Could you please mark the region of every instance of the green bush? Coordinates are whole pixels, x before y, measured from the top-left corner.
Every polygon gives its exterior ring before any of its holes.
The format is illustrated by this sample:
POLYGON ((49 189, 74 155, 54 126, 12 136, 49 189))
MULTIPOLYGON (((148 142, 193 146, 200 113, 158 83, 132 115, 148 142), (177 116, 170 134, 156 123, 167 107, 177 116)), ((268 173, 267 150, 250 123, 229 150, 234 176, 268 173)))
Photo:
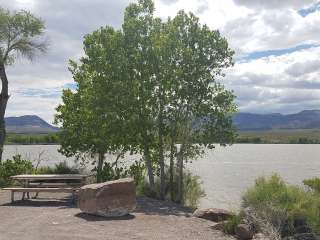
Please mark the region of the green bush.
POLYGON ((308 179, 303 181, 304 185, 308 186, 309 188, 318 193, 320 193, 320 178, 314 178, 312 179, 308 179))
MULTIPOLYGON (((117 166, 116 162, 111 163, 109 162, 105 162, 102 170, 100 174, 101 175, 101 179, 103 182, 107 181, 116 180, 122 178, 124 178, 128 176, 128 170, 123 167, 121 167, 117 166)), ((92 171, 96 172, 97 170, 95 167, 92 171)))
POLYGON ((52 167, 47 166, 39 167, 32 172, 35 174, 76 174, 80 173, 80 170, 75 167, 72 167, 68 166, 67 162, 65 161, 61 162, 56 164, 52 167))
POLYGON ((56 163, 53 169, 53 173, 56 174, 79 174, 80 171, 77 168, 68 166, 67 162, 66 161, 62 161, 64 162, 61 162, 57 164, 56 163))
POLYGON ((257 218, 268 221, 268 223, 279 229, 281 236, 288 236, 294 234, 297 227, 301 226, 301 222, 307 224, 316 234, 320 233, 320 199, 319 194, 305 190, 296 186, 287 185, 278 175, 274 175, 269 178, 264 178, 264 177, 257 179, 255 185, 249 189, 247 191, 244 195, 242 205, 243 209, 249 208, 253 210, 257 218), (279 220, 280 216, 285 219, 279 220))
POLYGON ((141 161, 136 161, 129 167, 128 171, 128 175, 134 179, 136 186, 138 186, 142 183, 143 183, 146 176, 146 169, 145 164, 141 161))
POLYGON ((80 172, 77 168, 68 166, 66 161, 57 164, 53 167, 46 166, 42 167, 34 168, 31 161, 22 159, 21 155, 17 155, 13 156, 13 160, 9 159, 0 163, 0 187, 10 186, 10 185, 14 184, 14 180, 13 182, 10 177, 15 175, 26 174, 76 174, 80 172))
MULTIPOLYGON (((184 183, 184 192, 182 201, 184 206, 189 207, 195 210, 199 204, 200 199, 206 195, 202 187, 202 183, 199 176, 194 176, 191 172, 186 170, 183 177, 184 183)), ((166 181, 165 195, 167 200, 177 201, 176 193, 178 192, 177 171, 174 171, 175 175, 173 185, 174 195, 172 200, 170 196, 169 176, 169 172, 166 170, 166 177, 165 181, 166 181)), ((145 177, 144 180, 138 185, 137 189, 138 194, 144 196, 155 198, 160 198, 151 191, 148 181, 145 177)), ((160 191, 160 179, 157 177, 155 180, 155 184, 156 192, 159 193, 160 191)))
POLYGON ((10 177, 15 175, 32 173, 33 167, 32 162, 21 158, 21 155, 16 155, 12 157, 14 158, 13 159, 9 159, 0 163, 0 187, 3 187, 8 186, 13 184, 13 182, 10 177))
POLYGON ((54 174, 54 169, 53 167, 45 166, 42 166, 38 167, 39 168, 33 170, 33 173, 36 174, 54 174))
POLYGON ((236 214, 232 216, 230 220, 226 221, 224 224, 224 229, 223 227, 224 232, 228 234, 235 235, 235 230, 237 226, 241 223, 242 217, 240 214, 236 214))
POLYGON ((200 199, 203 197, 205 197, 205 193, 201 185, 202 183, 200 178, 201 177, 192 175, 190 171, 186 171, 184 175, 184 200, 183 198, 184 205, 195 209, 196 208, 198 207, 200 199))

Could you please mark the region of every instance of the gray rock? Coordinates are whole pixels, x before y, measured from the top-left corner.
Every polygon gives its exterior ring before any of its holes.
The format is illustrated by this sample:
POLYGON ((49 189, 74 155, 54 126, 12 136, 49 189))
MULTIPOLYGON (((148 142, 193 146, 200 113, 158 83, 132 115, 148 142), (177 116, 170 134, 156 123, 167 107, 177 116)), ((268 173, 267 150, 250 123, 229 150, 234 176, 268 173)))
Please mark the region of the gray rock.
POLYGON ((222 221, 224 222, 220 222, 216 223, 212 226, 211 227, 213 230, 224 231, 225 225, 227 222, 228 221, 222 221))
POLYGON ((264 234, 260 233, 256 233, 253 237, 253 240, 270 240, 270 238, 264 234))
POLYGON ((249 225, 245 224, 240 224, 236 227, 235 232, 237 237, 241 240, 248 240, 253 238, 254 233, 250 227, 249 225))
POLYGON ((112 181, 96 184, 92 184, 83 186, 79 191, 79 196, 78 203, 80 210, 86 213, 96 215, 107 217, 117 217, 126 215, 134 210, 136 206, 136 192, 135 187, 134 180, 130 178, 123 179, 112 181))
POLYGON ((316 234, 310 233, 299 233, 301 234, 296 234, 292 237, 291 238, 295 240, 320 240, 320 237, 315 235, 316 234))
POLYGON ((220 222, 225 221, 231 218, 233 215, 231 212, 223 209, 212 208, 208 208, 210 209, 197 210, 193 213, 193 217, 196 217, 208 220, 215 222, 220 222))

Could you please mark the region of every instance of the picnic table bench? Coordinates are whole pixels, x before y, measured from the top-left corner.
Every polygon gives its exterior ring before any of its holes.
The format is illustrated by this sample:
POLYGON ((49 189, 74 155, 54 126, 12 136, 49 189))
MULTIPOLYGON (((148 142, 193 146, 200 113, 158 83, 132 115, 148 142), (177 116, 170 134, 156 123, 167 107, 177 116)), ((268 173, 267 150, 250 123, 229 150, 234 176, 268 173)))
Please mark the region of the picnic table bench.
POLYGON ((89 176, 80 174, 48 174, 42 175, 44 174, 38 175, 20 175, 12 176, 11 178, 19 182, 21 186, 19 187, 10 187, 2 189, 11 191, 11 202, 14 202, 14 196, 15 192, 23 192, 22 199, 26 198, 25 197, 26 193, 29 199, 30 197, 29 193, 36 193, 36 198, 40 192, 61 193, 72 193, 72 199, 74 200, 75 193, 78 191, 81 186, 85 184, 85 180, 89 176))

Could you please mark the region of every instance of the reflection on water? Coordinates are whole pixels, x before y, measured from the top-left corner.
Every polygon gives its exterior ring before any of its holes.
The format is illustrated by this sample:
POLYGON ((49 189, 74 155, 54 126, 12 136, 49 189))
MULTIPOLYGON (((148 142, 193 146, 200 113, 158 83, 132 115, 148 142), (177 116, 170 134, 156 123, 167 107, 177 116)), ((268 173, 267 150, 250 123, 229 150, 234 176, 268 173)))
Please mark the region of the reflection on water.
MULTIPOLYGON (((207 196, 201 200, 201 207, 219 207, 235 209, 239 207, 241 195, 247 187, 252 185, 257 177, 263 175, 269 175, 273 173, 279 173, 287 182, 295 184, 300 184, 303 179, 316 176, 320 177, 320 145, 302 145, 276 144, 278 145, 268 144, 255 145, 253 144, 237 144, 230 147, 218 147, 213 150, 208 150, 203 157, 189 164, 188 167, 192 172, 201 177, 207 196)), ((13 155, 19 153, 25 158, 35 161, 39 158, 39 153, 42 160, 40 165, 52 165, 55 163, 66 160, 72 165, 74 159, 68 159, 62 155, 57 150, 59 146, 53 145, 6 145, 4 151, 4 159, 9 158, 13 155)), ((139 158, 139 156, 127 156, 127 159, 131 161, 139 158)))

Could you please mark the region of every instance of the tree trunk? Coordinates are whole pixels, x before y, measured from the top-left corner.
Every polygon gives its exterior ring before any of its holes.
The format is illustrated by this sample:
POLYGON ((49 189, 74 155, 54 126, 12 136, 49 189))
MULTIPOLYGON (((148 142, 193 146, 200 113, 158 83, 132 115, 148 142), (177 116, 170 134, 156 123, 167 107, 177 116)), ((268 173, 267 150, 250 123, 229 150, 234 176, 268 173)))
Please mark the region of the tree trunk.
POLYGON ((156 192, 155 189, 155 184, 153 171, 152 164, 150 156, 150 152, 149 147, 147 143, 145 143, 144 146, 144 158, 148 173, 149 182, 152 196, 154 196, 156 192))
POLYGON ((177 164, 178 170, 178 177, 179 175, 178 184, 178 193, 177 202, 183 204, 184 185, 183 182, 184 181, 183 176, 183 161, 184 149, 185 147, 183 143, 180 148, 180 150, 178 154, 177 164))
POLYGON ((98 183, 102 182, 102 173, 103 165, 105 157, 105 154, 101 152, 100 154, 99 152, 98 159, 97 174, 97 181, 98 183))
POLYGON ((169 183, 170 191, 170 195, 171 201, 172 201, 176 200, 174 198, 175 191, 174 186, 174 155, 176 151, 175 142, 175 137, 173 136, 171 136, 170 151, 170 165, 169 169, 170 177, 169 183))
POLYGON ((0 162, 2 161, 2 157, 3 149, 4 144, 6 135, 5 124, 5 114, 7 103, 9 98, 8 91, 8 82, 5 70, 5 67, 3 63, 0 63, 0 76, 2 84, 2 88, 0 96, 0 162))
POLYGON ((160 107, 159 124, 158 128, 159 144, 159 156, 160 174, 160 199, 163 200, 164 200, 165 196, 165 189, 166 185, 165 180, 165 167, 164 156, 163 137, 163 131, 164 129, 162 115, 162 107, 160 107))

